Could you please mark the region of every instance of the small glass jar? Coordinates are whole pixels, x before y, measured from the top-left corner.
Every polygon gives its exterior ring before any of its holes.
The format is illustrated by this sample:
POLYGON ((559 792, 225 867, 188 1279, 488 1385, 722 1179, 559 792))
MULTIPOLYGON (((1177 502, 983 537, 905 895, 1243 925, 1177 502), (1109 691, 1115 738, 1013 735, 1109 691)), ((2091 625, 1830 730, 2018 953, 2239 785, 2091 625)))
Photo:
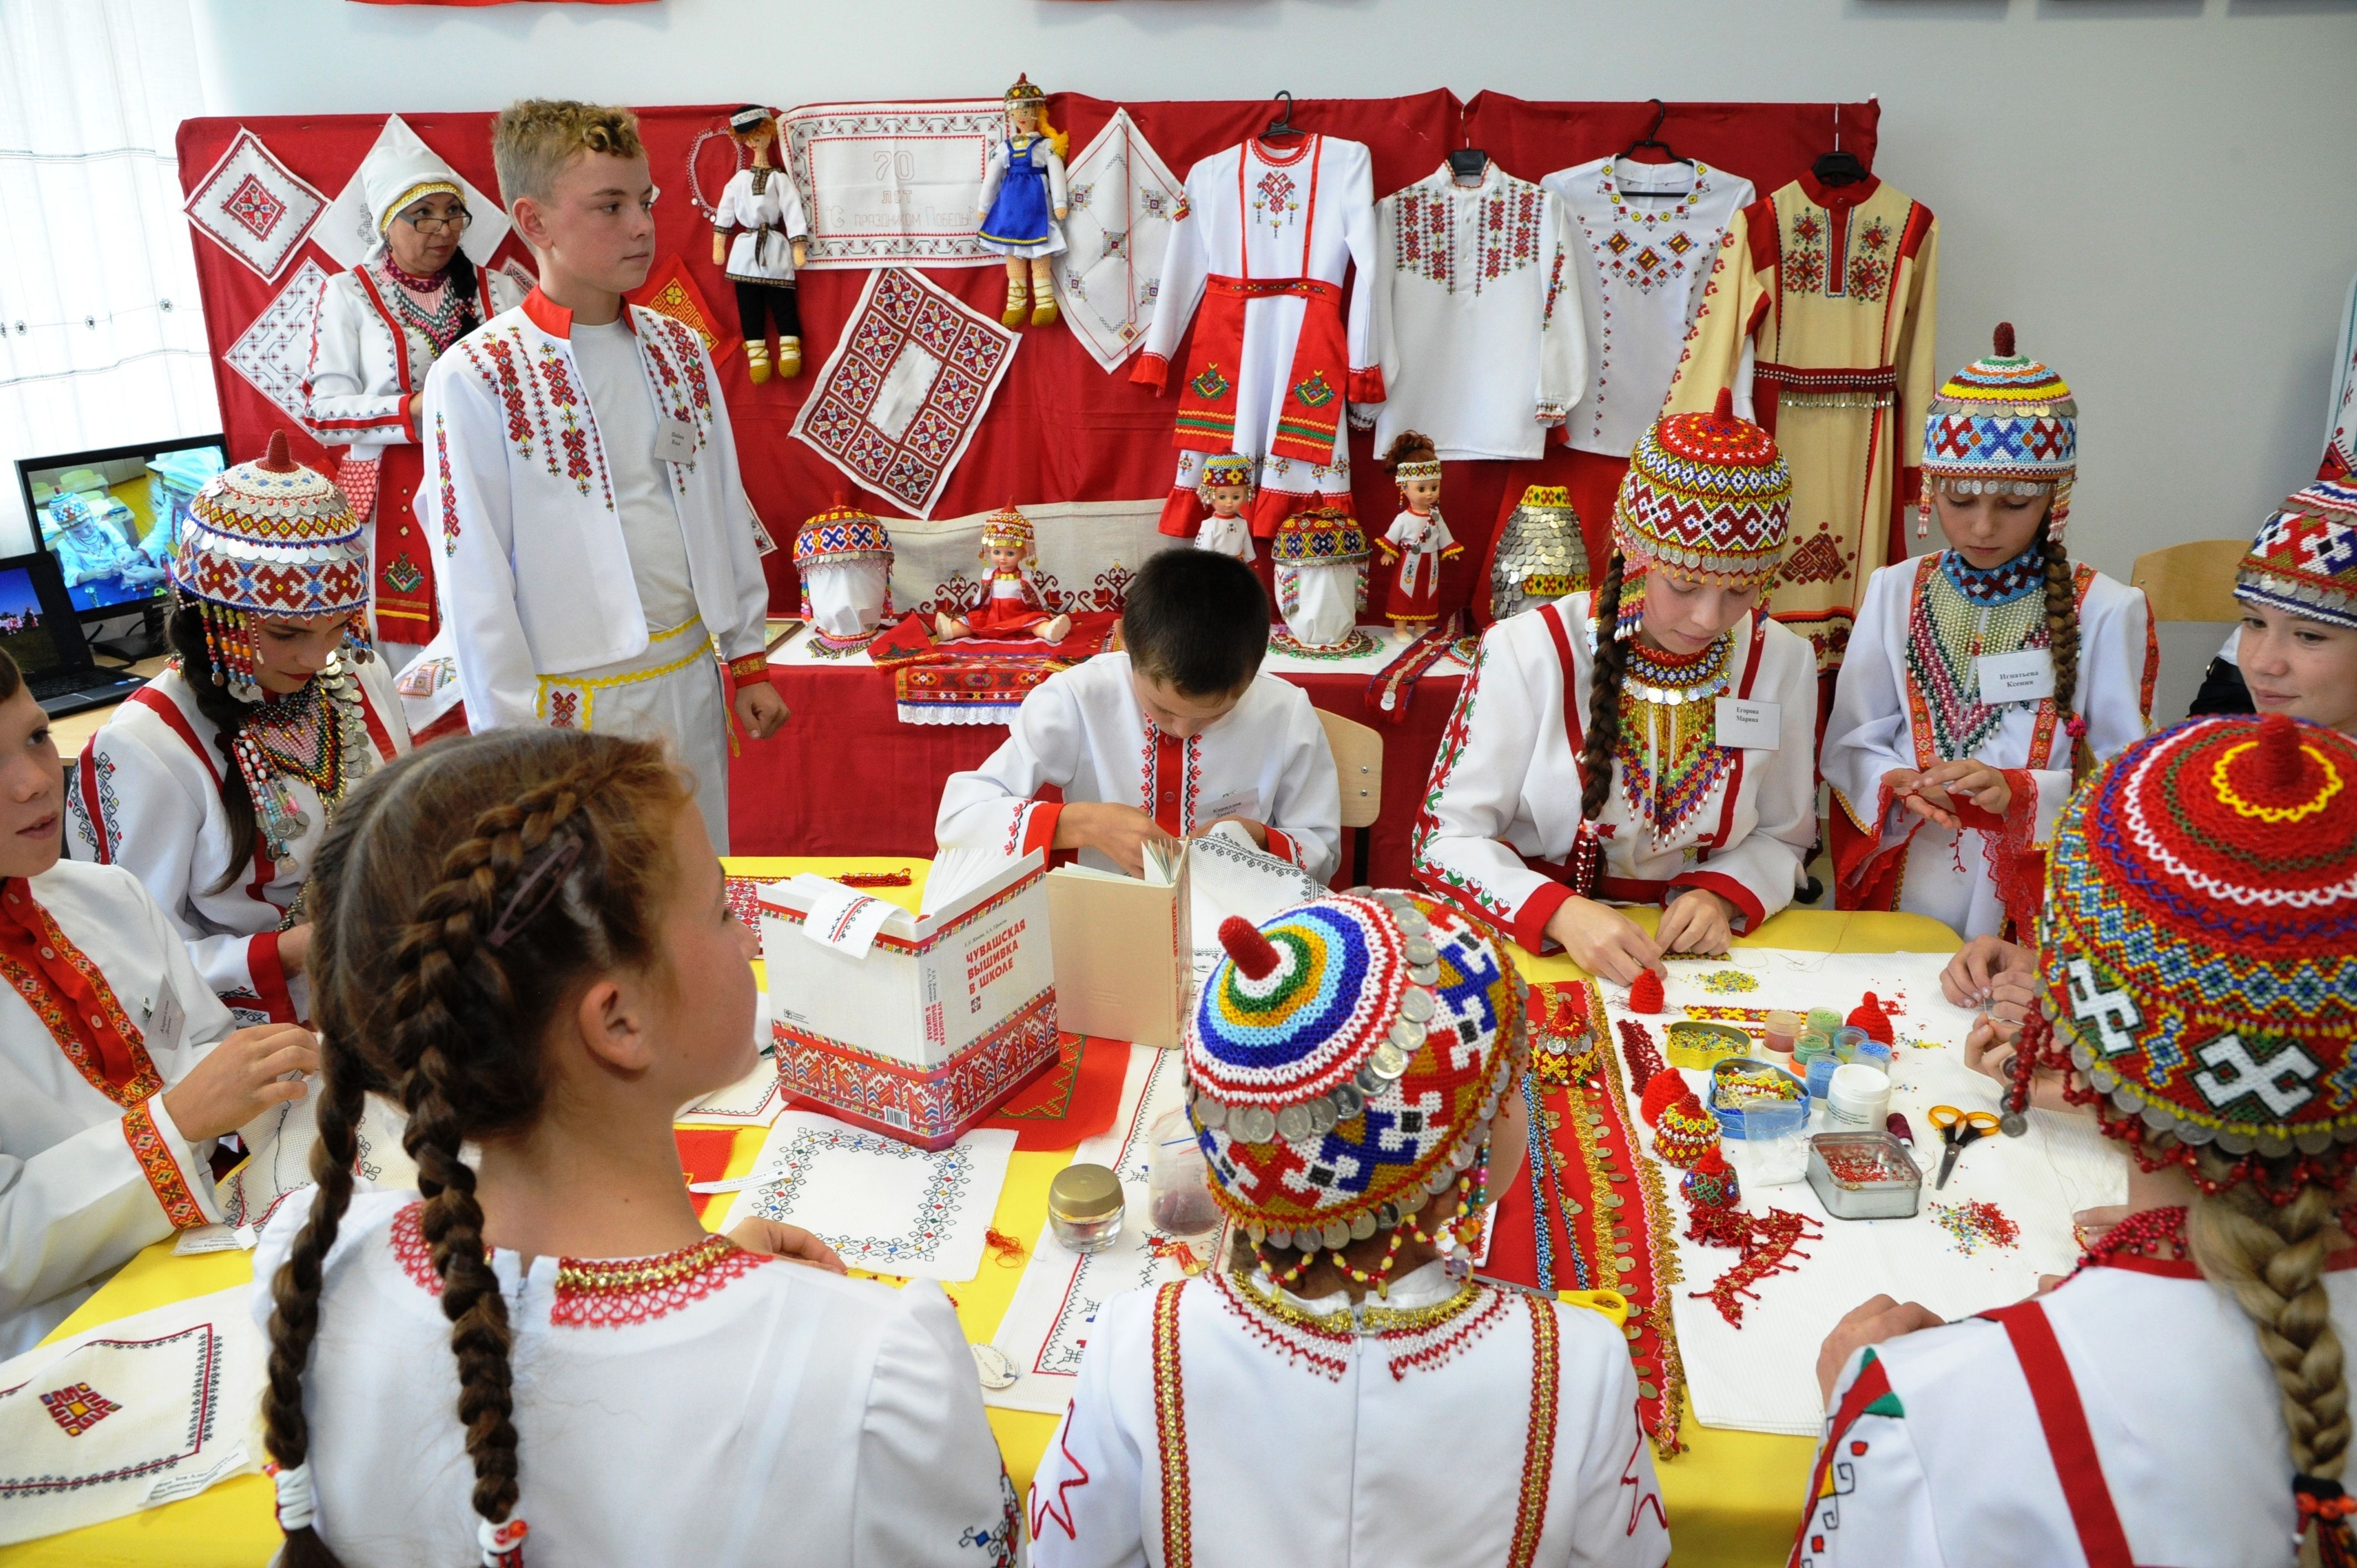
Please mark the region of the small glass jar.
POLYGON ((1763 1017, 1765 1049, 1781 1056, 1789 1057, 1793 1053, 1798 1037, 1802 1031, 1802 1020, 1800 1015, 1789 1009, 1770 1009, 1763 1017))
POLYGON ((1811 1029, 1803 1032, 1795 1042, 1793 1054, 1796 1066, 1794 1070, 1801 1071, 1808 1063, 1832 1055, 1831 1038, 1827 1034, 1811 1029))
POLYGON ((1856 1061, 1857 1048, 1867 1042, 1868 1036, 1863 1028, 1852 1026, 1843 1026, 1833 1033, 1834 1057, 1842 1063, 1847 1064, 1856 1061))
POLYGON ((1123 1230, 1125 1200, 1123 1186, 1114 1170, 1101 1165, 1075 1163, 1055 1176, 1049 1189, 1048 1208, 1050 1229, 1059 1242, 1073 1252, 1085 1254, 1104 1251, 1117 1241, 1123 1230))
POLYGON ((1806 1016, 1804 1026, 1807 1031, 1823 1033, 1830 1039, 1837 1029, 1845 1026, 1843 1015, 1834 1008, 1815 1008, 1810 1010, 1806 1016))

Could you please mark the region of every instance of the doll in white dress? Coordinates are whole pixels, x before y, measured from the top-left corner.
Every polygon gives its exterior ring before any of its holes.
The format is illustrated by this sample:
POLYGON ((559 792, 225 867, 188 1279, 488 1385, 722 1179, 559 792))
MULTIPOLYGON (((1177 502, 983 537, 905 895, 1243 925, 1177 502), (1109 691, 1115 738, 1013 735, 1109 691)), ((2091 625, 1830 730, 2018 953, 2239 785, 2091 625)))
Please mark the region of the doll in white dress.
POLYGON ((801 197, 792 180, 771 163, 778 126, 771 112, 749 104, 730 115, 730 136, 752 152, 752 166, 733 175, 715 209, 713 263, 725 267, 736 293, 750 378, 757 385, 771 379, 772 362, 767 338, 773 325, 779 339, 774 372, 784 380, 798 377, 802 368, 796 272, 805 262, 809 231, 801 197))

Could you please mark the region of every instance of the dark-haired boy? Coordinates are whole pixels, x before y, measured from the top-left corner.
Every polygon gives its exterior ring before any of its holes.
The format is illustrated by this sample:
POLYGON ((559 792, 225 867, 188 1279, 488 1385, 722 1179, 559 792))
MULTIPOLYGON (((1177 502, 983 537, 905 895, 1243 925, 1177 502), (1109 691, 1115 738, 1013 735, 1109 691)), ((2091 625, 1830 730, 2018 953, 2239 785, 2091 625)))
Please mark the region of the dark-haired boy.
POLYGON ((1270 625, 1266 596, 1248 566, 1214 552, 1178 549, 1151 557, 1129 588, 1122 622, 1125 647, 1052 676, 1027 696, 1004 744, 978 768, 955 774, 946 782, 937 821, 939 846, 1020 854, 1032 849, 1079 850, 1084 864, 1141 875, 1145 844, 1198 835, 1221 821, 1236 821, 1269 851, 1324 882, 1339 865, 1340 791, 1334 761, 1313 707, 1301 689, 1259 671, 1270 625), (1061 804, 1035 798, 1049 784, 1062 791, 1061 804))

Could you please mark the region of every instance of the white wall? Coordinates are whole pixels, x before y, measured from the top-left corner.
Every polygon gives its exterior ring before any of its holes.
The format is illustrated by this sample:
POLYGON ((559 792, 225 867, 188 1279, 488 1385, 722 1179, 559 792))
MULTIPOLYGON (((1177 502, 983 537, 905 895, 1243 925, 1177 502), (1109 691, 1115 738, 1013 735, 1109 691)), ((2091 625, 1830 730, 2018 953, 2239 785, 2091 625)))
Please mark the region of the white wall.
MULTIPOLYGON (((2357 265, 2357 5, 2349 0, 665 0, 643 5, 519 5, 476 10, 384 7, 330 0, 195 0, 207 104, 222 114, 490 109, 523 95, 575 96, 645 104, 944 96, 996 92, 1021 69, 1046 86, 1119 99, 1396 94, 1440 86, 1546 99, 1832 100, 1879 95, 1885 109, 1877 172, 1931 206, 1942 220, 1940 362, 1950 367, 1986 350, 1991 323, 2016 321, 2024 349, 2060 368, 2081 399, 2082 463, 2071 538, 2076 554, 2123 578, 2139 551, 2181 540, 2245 533, 2318 463, 2337 314, 2357 265)), ((2158 707, 2178 715, 2217 634, 2179 628, 2158 707)))

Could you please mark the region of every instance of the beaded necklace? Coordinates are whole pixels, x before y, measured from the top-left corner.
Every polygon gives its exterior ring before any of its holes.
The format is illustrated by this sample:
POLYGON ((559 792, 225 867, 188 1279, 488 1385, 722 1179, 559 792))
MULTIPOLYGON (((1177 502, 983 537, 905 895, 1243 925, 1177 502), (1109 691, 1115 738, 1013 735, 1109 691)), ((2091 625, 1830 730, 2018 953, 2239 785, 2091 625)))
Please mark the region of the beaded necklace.
POLYGON ((292 784, 297 781, 311 787, 324 813, 330 814, 351 785, 367 772, 372 754, 361 708, 357 678, 337 661, 291 693, 265 695, 241 728, 232 748, 271 857, 282 860, 312 822, 292 784))
MULTIPOLYGON (((380 271, 398 287, 382 292, 404 325, 420 334, 432 345, 436 358, 447 351, 472 323, 467 301, 450 285, 447 274, 437 274, 422 279, 401 269, 388 253, 379 258, 380 271)), ((425 367, 417 368, 421 381, 425 367)))
POLYGON ((2000 565, 1986 570, 1971 567, 1956 551, 1944 552, 1936 569, 1923 574, 1910 608, 1905 657, 1910 680, 1923 697, 1932 733, 1932 749, 1940 760, 1972 757, 2002 724, 2005 709, 1980 702, 1977 658, 2045 647, 2050 640, 2044 615, 2042 553, 2034 548, 2000 565))
POLYGON ((1443 1364, 1491 1327, 1503 1312, 1504 1296, 1468 1279, 1443 1300, 1415 1308, 1394 1308, 1371 1301, 1329 1312, 1317 1312, 1286 1298, 1279 1288, 1245 1274, 1217 1272, 1211 1276, 1216 1291, 1258 1338, 1290 1359, 1338 1380, 1350 1364, 1346 1347, 1361 1338, 1376 1341, 1370 1353, 1380 1356, 1394 1380, 1443 1364))
POLYGON ((1727 689, 1733 641, 1731 631, 1692 656, 1678 656, 1629 639, 1620 693, 1620 720, 1615 750, 1623 795, 1632 818, 1647 826, 1656 847, 1669 843, 1703 804, 1728 768, 1733 752, 1716 744, 1715 709, 1710 703, 1727 689))

